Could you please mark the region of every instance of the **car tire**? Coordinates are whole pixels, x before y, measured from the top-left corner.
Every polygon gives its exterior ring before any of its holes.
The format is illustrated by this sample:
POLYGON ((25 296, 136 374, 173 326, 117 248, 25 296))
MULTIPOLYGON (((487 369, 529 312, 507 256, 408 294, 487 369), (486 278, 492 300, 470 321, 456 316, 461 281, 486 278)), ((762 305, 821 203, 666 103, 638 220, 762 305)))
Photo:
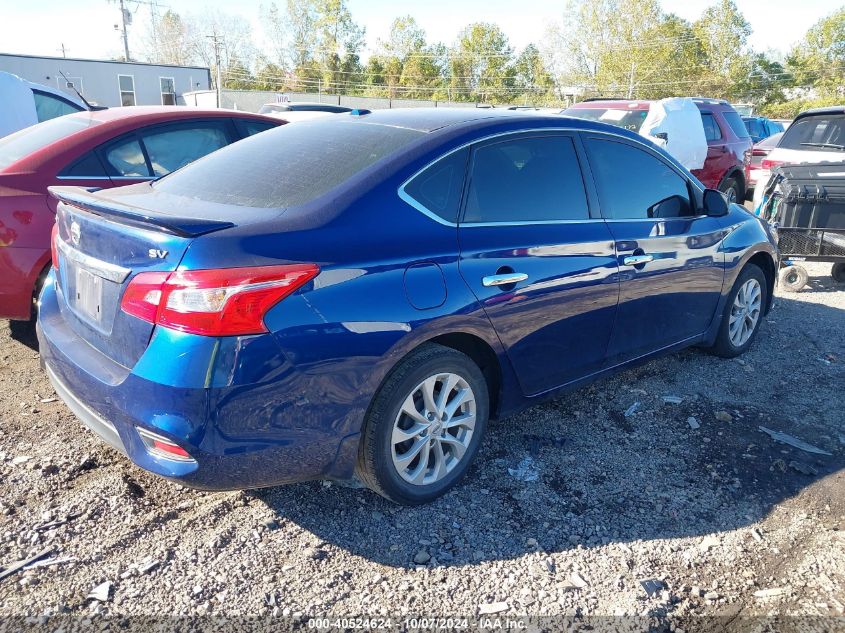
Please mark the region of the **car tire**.
POLYGON ((718 189, 725 194, 728 199, 729 203, 743 204, 743 197, 740 191, 740 186, 735 178, 726 178, 720 185, 718 189))
POLYGON ((389 375, 374 398, 365 420, 360 445, 356 474, 369 488, 397 504, 418 505, 432 501, 454 486, 466 473, 480 446, 489 415, 489 399, 487 383, 479 367, 466 355, 453 349, 434 344, 425 344, 401 362, 389 375), (450 388, 445 400, 441 399, 445 388, 450 388))
POLYGON ((749 263, 741 271, 728 297, 718 334, 712 350, 716 355, 726 358, 732 358, 743 354, 751 345, 756 337, 760 327, 768 300, 766 278, 762 270, 754 264, 749 263))
POLYGON ((836 283, 845 283, 845 262, 834 263, 831 270, 831 276, 836 283))
POLYGON ((808 282, 809 277, 807 271, 804 267, 797 265, 790 265, 781 269, 779 276, 779 282, 782 288, 788 292, 797 292, 804 288, 808 282))

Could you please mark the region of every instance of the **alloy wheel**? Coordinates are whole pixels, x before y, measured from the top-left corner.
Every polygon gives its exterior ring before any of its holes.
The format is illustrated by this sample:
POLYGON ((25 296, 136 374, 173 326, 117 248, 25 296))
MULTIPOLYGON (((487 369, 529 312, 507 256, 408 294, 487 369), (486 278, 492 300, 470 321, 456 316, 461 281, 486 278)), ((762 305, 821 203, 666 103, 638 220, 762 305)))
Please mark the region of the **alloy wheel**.
POLYGON ((750 339, 757 325, 761 314, 762 300, 762 289, 757 279, 749 279, 739 289, 731 309, 728 332, 731 343, 736 347, 741 347, 750 339))
POLYGON ((465 378, 453 373, 438 373, 427 378, 417 385, 406 397, 394 422, 391 440, 391 451, 393 463, 398 473, 405 481, 417 485, 429 485, 442 479, 456 467, 466 453, 474 432, 476 420, 476 403, 475 394, 465 378))

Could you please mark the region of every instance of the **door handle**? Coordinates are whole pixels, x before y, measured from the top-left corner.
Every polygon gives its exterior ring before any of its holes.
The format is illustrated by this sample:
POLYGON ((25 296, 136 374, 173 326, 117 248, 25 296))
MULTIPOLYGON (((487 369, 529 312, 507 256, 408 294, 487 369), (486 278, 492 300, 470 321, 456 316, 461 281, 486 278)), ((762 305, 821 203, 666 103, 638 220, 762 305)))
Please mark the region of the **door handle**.
POLYGON ((637 255, 627 256, 623 258, 623 264, 633 266, 641 265, 650 262, 654 261, 654 255, 649 255, 643 254, 641 255, 637 255))
POLYGON ((528 279, 528 274, 513 272, 511 273, 499 274, 482 277, 482 282, 483 286, 488 287, 514 284, 528 279))

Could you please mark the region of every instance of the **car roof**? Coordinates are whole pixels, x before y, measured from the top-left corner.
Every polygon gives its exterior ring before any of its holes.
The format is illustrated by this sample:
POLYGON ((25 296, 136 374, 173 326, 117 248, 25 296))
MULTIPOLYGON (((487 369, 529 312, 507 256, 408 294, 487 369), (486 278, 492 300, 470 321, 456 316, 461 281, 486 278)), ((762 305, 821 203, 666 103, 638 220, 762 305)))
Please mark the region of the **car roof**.
POLYGON ((76 113, 68 116, 88 117, 99 122, 105 123, 115 121, 125 121, 131 119, 159 119, 166 120, 182 118, 213 117, 229 117, 233 116, 251 118, 269 118, 262 115, 248 112, 218 108, 204 108, 189 106, 125 106, 87 112, 76 113))
POLYGON ((832 106, 810 109, 800 113, 795 117, 795 121, 808 116, 830 114, 845 114, 845 105, 841 105, 837 106, 832 106))
MULTIPOLYGON (((587 100, 574 104, 570 107, 601 109, 602 108, 613 108, 628 109, 633 111, 642 110, 647 110, 655 100, 638 100, 616 99, 607 99, 600 98, 587 100)), ((721 106, 733 109, 731 105, 725 100, 701 97, 689 97, 698 106, 721 106)))
POLYGON ((428 108, 406 108, 384 109, 358 114, 354 111, 345 116, 353 117, 358 116, 368 123, 411 129, 423 132, 432 132, 443 128, 485 119, 501 119, 513 117, 528 117, 536 114, 530 112, 501 109, 463 107, 459 108, 445 107, 430 107, 428 108))

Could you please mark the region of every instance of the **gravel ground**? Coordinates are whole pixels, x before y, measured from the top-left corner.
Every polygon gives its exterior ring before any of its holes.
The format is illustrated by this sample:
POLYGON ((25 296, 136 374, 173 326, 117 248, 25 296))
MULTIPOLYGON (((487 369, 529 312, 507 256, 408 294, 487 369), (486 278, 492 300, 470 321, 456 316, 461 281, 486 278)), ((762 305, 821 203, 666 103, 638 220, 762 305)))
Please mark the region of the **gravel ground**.
POLYGON ((734 624, 746 616, 789 614, 840 616, 845 612, 845 427, 845 289, 832 285, 828 265, 812 265, 810 286, 798 294, 780 293, 756 343, 743 358, 727 362, 695 349, 662 359, 491 425, 476 464, 460 487, 431 505, 411 509, 394 506, 367 490, 325 481, 240 493, 199 493, 149 475, 85 432, 51 390, 26 333, 2 324, 0 347, 0 569, 50 548, 43 565, 0 579, 0 616, 85 615, 273 615, 277 617, 415 615, 463 617, 525 615, 727 616, 734 624), (831 455, 812 453, 775 440, 759 426, 795 436, 831 455), (97 587, 100 599, 87 597, 97 587))

